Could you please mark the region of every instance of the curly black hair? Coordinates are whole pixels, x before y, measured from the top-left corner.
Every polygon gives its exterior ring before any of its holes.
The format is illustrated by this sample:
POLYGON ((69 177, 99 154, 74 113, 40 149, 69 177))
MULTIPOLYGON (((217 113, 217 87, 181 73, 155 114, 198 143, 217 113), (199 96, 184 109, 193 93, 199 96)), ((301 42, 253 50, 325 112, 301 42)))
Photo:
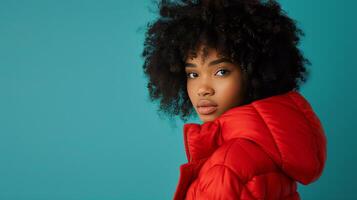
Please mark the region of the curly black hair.
POLYGON ((196 56, 200 45, 216 49, 219 54, 227 57, 239 66, 246 75, 248 81, 246 98, 244 104, 260 99, 284 93, 293 90, 298 91, 302 83, 306 82, 309 72, 304 66, 312 64, 304 57, 298 47, 300 39, 304 34, 302 30, 297 27, 295 20, 289 18, 277 1, 271 0, 266 1, 258 0, 185 0, 176 1, 162 0, 157 4, 160 16, 153 22, 148 22, 142 55, 144 59, 143 67, 145 75, 149 78, 147 86, 151 101, 160 99, 160 110, 172 117, 178 114, 184 122, 190 117, 194 110, 189 98, 186 87, 185 60, 190 56, 196 56))

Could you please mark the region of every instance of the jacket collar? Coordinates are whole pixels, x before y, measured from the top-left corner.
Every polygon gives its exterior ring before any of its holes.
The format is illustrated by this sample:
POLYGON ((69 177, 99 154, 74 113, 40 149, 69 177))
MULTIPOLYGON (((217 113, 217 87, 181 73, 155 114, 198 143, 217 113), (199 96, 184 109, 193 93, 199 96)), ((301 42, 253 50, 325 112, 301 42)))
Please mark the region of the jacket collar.
POLYGON ((246 105, 231 108, 212 121, 209 121, 202 124, 190 123, 184 124, 184 142, 187 159, 190 163, 198 161, 207 158, 220 146, 225 142, 231 139, 237 138, 246 139, 254 142, 260 146, 277 164, 285 172, 293 178, 304 184, 307 184, 315 180, 321 175, 326 159, 326 140, 323 128, 320 121, 309 103, 301 94, 296 91, 291 91, 286 93, 258 100, 246 105))

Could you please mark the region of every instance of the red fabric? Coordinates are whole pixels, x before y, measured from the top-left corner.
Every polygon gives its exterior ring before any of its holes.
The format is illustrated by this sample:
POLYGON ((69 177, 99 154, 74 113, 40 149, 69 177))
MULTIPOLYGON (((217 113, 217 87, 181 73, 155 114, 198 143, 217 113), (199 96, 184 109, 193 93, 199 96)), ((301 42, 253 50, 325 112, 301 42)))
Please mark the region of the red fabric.
POLYGON ((174 200, 255 200, 259 199, 270 200, 296 200, 300 199, 297 189, 297 182, 306 185, 317 180, 320 176, 324 168, 326 157, 326 139, 323 128, 319 119, 306 99, 298 91, 291 91, 284 94, 258 100, 246 105, 234 107, 225 112, 213 121, 206 122, 202 124, 188 123, 183 127, 185 149, 188 162, 180 166, 179 182, 174 195, 174 200))

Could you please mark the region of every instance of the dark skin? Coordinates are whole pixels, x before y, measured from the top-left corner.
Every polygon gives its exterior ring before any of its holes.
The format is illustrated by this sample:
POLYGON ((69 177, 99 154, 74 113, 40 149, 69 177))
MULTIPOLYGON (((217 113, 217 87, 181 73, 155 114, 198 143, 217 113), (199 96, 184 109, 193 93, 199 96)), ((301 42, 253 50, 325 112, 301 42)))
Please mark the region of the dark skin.
POLYGON ((191 102, 202 122, 212 121, 230 108, 241 105, 243 102, 245 91, 245 77, 240 68, 235 64, 224 58, 219 56, 216 50, 212 48, 208 48, 208 56, 203 59, 203 45, 199 49, 197 57, 187 59, 185 69, 187 76, 187 91, 191 102), (217 104, 217 110, 209 114, 203 114, 198 111, 197 103, 202 99, 207 99, 217 104))

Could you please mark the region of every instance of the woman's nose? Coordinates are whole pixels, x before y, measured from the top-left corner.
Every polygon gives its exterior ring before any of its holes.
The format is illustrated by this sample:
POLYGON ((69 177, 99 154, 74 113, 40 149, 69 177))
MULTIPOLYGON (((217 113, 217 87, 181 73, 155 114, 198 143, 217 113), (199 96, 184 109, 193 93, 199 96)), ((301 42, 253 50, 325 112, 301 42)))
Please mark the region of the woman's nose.
POLYGON ((214 90, 210 87, 205 86, 200 88, 199 88, 198 92, 198 96, 214 95, 212 94, 214 94, 214 90))

